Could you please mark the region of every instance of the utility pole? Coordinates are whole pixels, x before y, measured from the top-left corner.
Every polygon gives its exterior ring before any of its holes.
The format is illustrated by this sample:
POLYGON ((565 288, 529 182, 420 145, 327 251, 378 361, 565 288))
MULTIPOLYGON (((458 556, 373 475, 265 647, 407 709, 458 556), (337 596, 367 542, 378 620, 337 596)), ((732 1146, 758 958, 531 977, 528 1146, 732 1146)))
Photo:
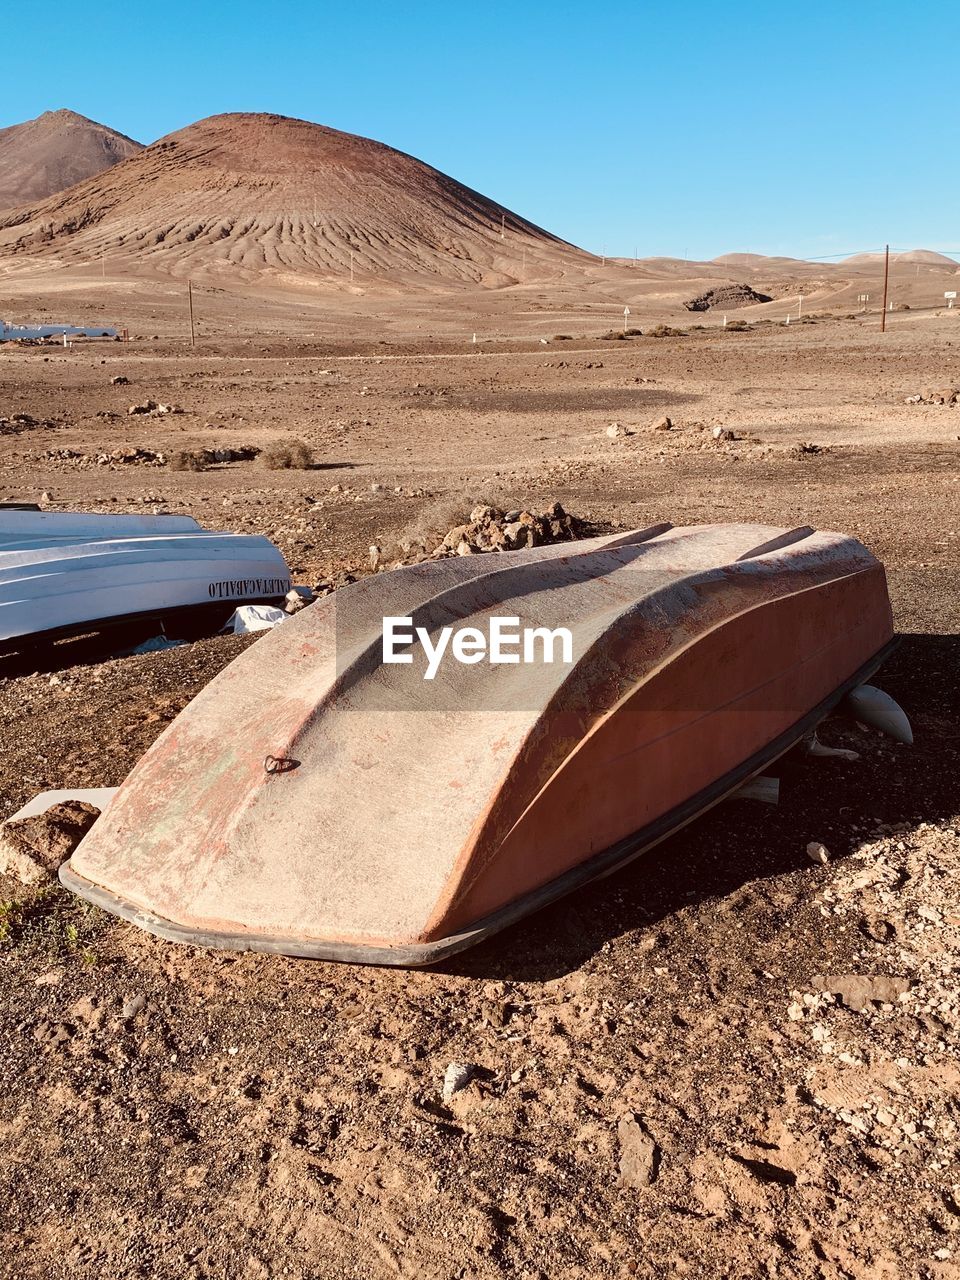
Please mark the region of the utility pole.
POLYGON ((192 288, 192 282, 188 280, 188 298, 191 338, 191 346, 195 348, 195 331, 194 312, 192 288))
POLYGON ((501 216, 501 231, 500 236, 501 240, 505 240, 505 215, 502 211, 501 216))
POLYGON ((888 285, 889 269, 889 243, 885 247, 885 259, 884 276, 883 299, 881 319, 881 332, 885 332, 887 308, 888 285))

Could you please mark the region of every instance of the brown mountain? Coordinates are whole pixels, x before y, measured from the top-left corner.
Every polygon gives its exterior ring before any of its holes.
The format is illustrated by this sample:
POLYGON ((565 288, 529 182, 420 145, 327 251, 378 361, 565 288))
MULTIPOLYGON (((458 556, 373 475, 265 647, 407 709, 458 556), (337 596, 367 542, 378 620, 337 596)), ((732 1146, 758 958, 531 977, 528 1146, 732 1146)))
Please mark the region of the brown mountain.
POLYGON ((117 270, 159 271, 224 280, 268 273, 285 280, 308 275, 367 285, 376 280, 498 283, 562 270, 564 261, 589 262, 589 256, 426 164, 378 142, 295 119, 263 114, 226 114, 205 119, 154 143, 115 167, 27 211, 0 220, 0 255, 54 255, 65 263, 104 260, 117 270))
POLYGON ((0 209, 8 209, 31 202, 41 201, 126 159, 143 149, 140 143, 72 111, 63 109, 44 113, 35 119, 0 130, 0 209))

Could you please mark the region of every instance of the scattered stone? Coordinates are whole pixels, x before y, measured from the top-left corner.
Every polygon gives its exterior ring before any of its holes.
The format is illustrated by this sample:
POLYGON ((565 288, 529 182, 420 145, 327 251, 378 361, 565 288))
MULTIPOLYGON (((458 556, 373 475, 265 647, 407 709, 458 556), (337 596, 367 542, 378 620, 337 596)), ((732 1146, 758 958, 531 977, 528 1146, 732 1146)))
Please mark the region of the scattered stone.
POLYGON ((618 1123, 618 1135, 621 1151, 619 1163, 620 1185, 625 1187, 642 1188, 652 1185, 658 1175, 660 1160, 660 1149, 637 1115, 627 1113, 621 1117, 618 1123))
POLYGON ((826 846, 819 842, 812 841, 807 844, 806 849, 807 856, 812 862, 823 865, 827 864, 830 859, 830 854, 826 846))
POLYGON ((952 407, 960 403, 960 388, 947 386, 936 389, 923 389, 920 393, 912 395, 906 398, 905 403, 910 404, 919 404, 944 407, 952 407))
POLYGON ((455 1095, 464 1089, 469 1083, 473 1077, 476 1069, 473 1064, 452 1062, 447 1066, 444 1076, 442 1088, 442 1098, 445 1104, 449 1104, 455 1095))
POLYGON ((849 1009, 859 1012, 864 1010, 868 1004, 896 1004, 901 996, 910 990, 911 984, 908 979, 884 976, 862 976, 853 974, 830 977, 818 977, 813 980, 821 989, 834 995, 849 1009))
POLYGON ((293 588, 285 595, 284 612, 291 615, 300 611, 313 601, 314 593, 307 587, 293 588))
POLYGON ((0 435, 19 434, 23 432, 36 429, 53 428, 62 425, 53 419, 37 419, 26 413, 16 413, 9 417, 0 416, 0 435))
POLYGON ((101 812, 87 802, 71 800, 54 805, 42 814, 9 821, 0 828, 0 871, 16 876, 24 885, 35 885, 54 876, 62 863, 68 859, 101 812))
POLYGON ((184 412, 178 405, 159 403, 151 399, 145 401, 128 407, 128 415, 137 415, 148 414, 160 416, 170 414, 180 414, 184 412))
POLYGON ((659 431, 669 431, 674 429, 674 424, 671 418, 667 415, 663 415, 652 424, 652 429, 659 431))
POLYGON ((116 375, 110 378, 110 385, 116 386, 129 385, 129 379, 123 375, 116 375))
POLYGON ((126 1000, 122 1006, 121 1015, 122 1020, 126 1022, 131 1020, 140 1012, 144 1009, 146 1002, 145 996, 141 993, 126 1000))

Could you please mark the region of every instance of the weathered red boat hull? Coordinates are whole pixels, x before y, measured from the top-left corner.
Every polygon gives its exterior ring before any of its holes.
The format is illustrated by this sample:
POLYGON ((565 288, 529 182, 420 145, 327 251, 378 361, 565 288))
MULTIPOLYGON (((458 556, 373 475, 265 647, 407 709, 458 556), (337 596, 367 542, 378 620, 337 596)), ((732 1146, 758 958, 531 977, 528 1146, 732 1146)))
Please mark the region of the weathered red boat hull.
POLYGON ((210 684, 145 756, 61 873, 68 887, 162 936, 204 944, 392 964, 428 964, 478 940, 527 912, 630 859, 713 804, 792 745, 880 663, 894 637, 883 568, 860 544, 838 535, 747 526, 707 526, 684 531, 661 527, 631 535, 502 556, 449 560, 374 577, 307 610, 254 646, 210 684), (576 638, 575 661, 566 669, 507 669, 446 668, 429 684, 417 669, 381 666, 376 642, 383 614, 414 616, 432 628, 451 618, 472 621, 506 612, 551 627, 567 614, 576 638), (273 775, 263 770, 266 756, 291 763, 273 775))

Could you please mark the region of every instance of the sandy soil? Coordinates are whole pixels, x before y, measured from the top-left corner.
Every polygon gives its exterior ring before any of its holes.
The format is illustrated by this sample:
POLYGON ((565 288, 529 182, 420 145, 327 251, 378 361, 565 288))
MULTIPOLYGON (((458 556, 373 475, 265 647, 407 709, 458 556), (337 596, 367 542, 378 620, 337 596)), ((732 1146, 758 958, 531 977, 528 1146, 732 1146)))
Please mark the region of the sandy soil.
MULTIPOLYGON (((223 328, 192 350, 142 296, 126 304, 141 341, 57 349, 0 347, 0 495, 102 510, 186 510, 210 526, 264 532, 278 541, 304 584, 367 570, 369 545, 391 546, 412 529, 447 526, 479 497, 564 507, 602 526, 741 519, 845 529, 885 559, 903 644, 878 679, 910 712, 918 741, 908 750, 836 719, 821 736, 862 753, 854 764, 794 755, 782 762, 780 807, 730 801, 637 864, 436 971, 405 973, 194 951, 158 941, 79 905, 55 887, 35 895, 7 881, 0 910, 0 1125, 4 1255, 18 1276, 280 1277, 701 1276, 955 1277, 960 1208, 957 1126, 959 798, 958 409, 903 403, 920 389, 960 383, 955 317, 926 310, 897 314, 882 337, 873 318, 723 332, 714 322, 683 337, 602 341, 603 312, 551 328, 572 338, 542 345, 533 326, 473 345, 467 335, 507 310, 503 297, 466 311, 449 302, 416 318, 401 307, 375 328, 354 308, 346 335, 293 336, 293 313, 272 302, 278 334, 250 339, 223 328), (93 455, 129 445, 161 452, 270 443, 302 438, 319 463, 313 470, 269 471, 259 459, 195 472, 43 455, 63 449, 93 455), (472 1064, 472 1082, 445 1104, 441 1084, 450 1062, 472 1064), (128 405, 150 398, 183 413, 129 416, 128 405), (831 850, 825 867, 806 858, 811 839, 831 850)), ((116 783, 186 701, 250 640, 208 639, 175 651, 15 673, 0 681, 1 807, 8 812, 45 787, 116 783)))

